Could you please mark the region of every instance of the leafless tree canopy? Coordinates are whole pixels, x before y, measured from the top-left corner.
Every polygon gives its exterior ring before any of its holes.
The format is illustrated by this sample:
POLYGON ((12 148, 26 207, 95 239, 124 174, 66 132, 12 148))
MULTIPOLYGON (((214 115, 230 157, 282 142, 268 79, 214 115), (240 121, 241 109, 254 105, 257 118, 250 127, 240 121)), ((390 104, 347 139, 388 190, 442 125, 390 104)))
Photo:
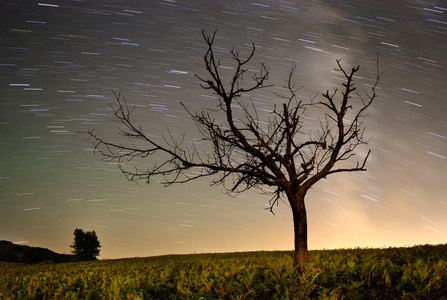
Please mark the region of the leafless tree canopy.
POLYGON ((283 99, 282 107, 274 106, 267 128, 261 126, 253 103, 247 104, 239 100, 242 95, 258 89, 265 88, 269 73, 267 68, 263 63, 258 74, 252 75, 253 83, 246 87, 242 85, 243 77, 248 71, 246 66, 256 52, 254 44, 248 58, 241 58, 238 52, 231 50, 231 58, 237 63, 230 85, 226 87, 220 73, 220 61, 214 56, 213 43, 215 35, 207 36, 203 33, 208 49, 204 57, 205 66, 210 77, 206 78, 196 75, 202 82, 202 88, 210 90, 218 96, 217 108, 192 112, 182 103, 196 124, 203 138, 212 147, 212 151, 200 151, 193 145, 185 145, 184 139, 175 139, 169 132, 159 142, 145 134, 142 128, 131 121, 131 114, 135 107, 128 105, 125 98, 116 93, 117 106, 112 106, 115 116, 126 127, 119 132, 127 141, 123 143, 112 143, 104 140, 90 130, 90 135, 95 144, 95 150, 99 151, 107 161, 117 161, 122 172, 132 181, 144 180, 149 183, 154 176, 163 176, 165 185, 188 182, 197 178, 217 174, 221 175, 213 184, 227 183, 231 177, 231 185, 227 186, 229 191, 238 193, 259 185, 267 185, 277 188, 273 202, 277 201, 288 184, 299 185, 306 190, 322 178, 337 172, 363 171, 369 154, 353 168, 334 168, 337 162, 344 161, 352 157, 357 146, 365 144, 363 122, 365 111, 377 96, 375 89, 381 74, 377 74, 376 81, 366 99, 359 94, 360 106, 349 103, 355 89, 353 79, 359 67, 346 71, 337 59, 338 70, 346 80, 341 91, 337 88, 323 94, 321 100, 310 99, 307 103, 297 99, 296 88, 292 78, 297 65, 291 67, 286 86, 289 95, 275 95, 283 99), (303 115, 310 105, 321 110, 324 117, 320 122, 318 134, 310 135, 306 132, 301 132, 303 115), (153 165, 149 170, 129 169, 124 167, 135 158, 145 158, 159 152, 167 154, 171 157, 162 163, 153 165), (243 108, 242 119, 234 120, 234 103, 243 108), (344 119, 347 113, 356 109, 355 115, 348 125, 344 119), (226 117, 225 124, 215 120, 215 114, 222 114, 226 117), (146 147, 136 146, 135 141, 145 141, 146 147), (193 168, 200 171, 192 175, 187 171, 193 168))
POLYGON ((339 163, 353 158, 357 147, 367 143, 364 136, 363 120, 367 109, 377 97, 376 88, 381 75, 377 66, 377 74, 369 93, 364 91, 363 96, 355 92, 354 76, 359 70, 358 66, 347 71, 338 59, 336 70, 346 79, 341 87, 305 101, 299 100, 297 96, 297 89, 293 81, 296 65, 292 65, 285 87, 288 94, 277 94, 283 105, 272 107, 267 126, 260 121, 254 102, 240 99, 243 95, 259 89, 266 88, 269 74, 268 68, 262 63, 259 71, 251 76, 251 81, 244 78, 250 73, 247 65, 256 53, 254 44, 248 56, 244 58, 233 49, 230 53, 235 66, 233 75, 227 86, 228 78, 223 79, 219 59, 215 57, 213 46, 215 34, 208 36, 202 32, 207 48, 204 58, 206 76, 195 75, 201 82, 201 87, 217 95, 216 107, 193 112, 182 104, 195 123, 204 143, 209 147, 206 151, 199 149, 192 143, 187 143, 184 138, 175 138, 169 131, 160 139, 147 135, 142 128, 132 122, 131 115, 135 107, 128 105, 125 98, 116 93, 117 105, 112 106, 115 116, 125 127, 119 131, 126 141, 122 143, 114 143, 104 140, 91 130, 90 135, 97 149, 107 161, 117 161, 119 167, 129 180, 135 181, 144 180, 149 183, 153 177, 160 176, 164 177, 164 184, 168 186, 174 183, 183 183, 199 178, 213 175, 212 184, 223 184, 230 193, 239 193, 255 187, 270 187, 274 192, 270 201, 271 211, 284 194, 292 207, 299 206, 297 198, 303 198, 309 188, 321 179, 331 174, 342 172, 364 171, 369 153, 361 160, 349 166, 339 163), (311 132, 303 131, 303 118, 309 109, 320 111, 319 129, 311 132), (134 158, 146 158, 150 168, 143 170, 127 166, 134 158), (151 163, 149 157, 163 152, 167 158, 160 163, 151 163))

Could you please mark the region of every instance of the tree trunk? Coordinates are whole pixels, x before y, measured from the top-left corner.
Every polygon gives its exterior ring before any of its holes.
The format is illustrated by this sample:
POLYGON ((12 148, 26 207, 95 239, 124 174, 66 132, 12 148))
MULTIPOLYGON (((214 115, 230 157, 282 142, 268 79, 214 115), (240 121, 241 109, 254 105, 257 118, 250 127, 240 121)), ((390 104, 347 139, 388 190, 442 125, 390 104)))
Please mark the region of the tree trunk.
POLYGON ((305 205, 304 200, 305 194, 300 194, 296 195, 290 195, 289 198, 293 214, 294 230, 295 245, 294 262, 296 266, 300 266, 308 262, 308 255, 307 232, 307 218, 305 205))

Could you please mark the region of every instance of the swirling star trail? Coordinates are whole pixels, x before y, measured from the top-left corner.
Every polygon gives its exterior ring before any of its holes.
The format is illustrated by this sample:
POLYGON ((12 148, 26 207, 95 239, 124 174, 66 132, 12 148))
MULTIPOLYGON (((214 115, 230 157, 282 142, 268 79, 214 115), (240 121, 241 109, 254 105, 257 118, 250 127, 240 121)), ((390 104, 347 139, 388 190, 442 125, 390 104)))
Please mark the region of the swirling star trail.
MULTIPOLYGON (((103 136, 117 140, 118 126, 108 104, 114 100, 112 90, 121 92, 136 107, 134 118, 137 123, 153 134, 167 133, 167 127, 174 134, 185 132, 188 139, 198 139, 195 126, 181 105, 180 100, 193 111, 213 105, 213 94, 201 88, 195 74, 204 74, 203 57, 206 48, 200 29, 211 33, 217 28, 216 51, 224 68, 233 67, 228 51, 234 47, 242 54, 249 52, 252 42, 257 48, 252 67, 255 71, 261 61, 269 67, 273 88, 250 95, 261 110, 271 110, 275 102, 272 92, 281 87, 293 62, 297 64, 296 83, 300 86, 299 97, 308 98, 342 83, 334 68, 338 58, 349 68, 360 64, 359 78, 355 81, 359 91, 367 90, 374 78, 376 54, 380 54, 380 67, 384 74, 379 85, 379 97, 370 110, 365 124, 370 143, 357 152, 372 150, 366 172, 335 175, 316 185, 307 198, 310 249, 350 247, 374 247, 445 243, 447 231, 447 160, 447 3, 442 1, 300 1, 260 0, 255 2, 230 0, 164 1, 111 0, 107 1, 4 1, 0 2, 0 89, 0 239, 69 253, 74 229, 95 230, 102 245, 101 258, 144 256, 172 253, 213 252, 293 249, 293 229, 290 208, 282 202, 272 216, 265 208, 270 197, 252 191, 231 199, 221 187, 210 187, 206 179, 166 188, 156 183, 139 186, 126 180, 115 165, 106 163, 92 153, 92 146, 83 132, 94 129, 103 136)), ((308 119, 309 126, 319 126, 316 120, 308 119)))

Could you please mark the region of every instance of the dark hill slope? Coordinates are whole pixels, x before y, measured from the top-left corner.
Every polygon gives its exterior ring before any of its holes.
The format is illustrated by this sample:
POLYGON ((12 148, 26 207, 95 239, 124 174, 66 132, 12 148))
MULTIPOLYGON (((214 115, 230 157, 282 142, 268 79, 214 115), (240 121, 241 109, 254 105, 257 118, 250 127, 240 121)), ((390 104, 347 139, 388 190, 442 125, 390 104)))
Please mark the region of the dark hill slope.
POLYGON ((27 263, 31 264, 38 263, 46 261, 58 262, 69 262, 74 260, 74 255, 63 254, 59 254, 50 250, 45 248, 25 246, 26 245, 17 245, 11 242, 7 241, 0 241, 0 261, 16 262, 27 263))

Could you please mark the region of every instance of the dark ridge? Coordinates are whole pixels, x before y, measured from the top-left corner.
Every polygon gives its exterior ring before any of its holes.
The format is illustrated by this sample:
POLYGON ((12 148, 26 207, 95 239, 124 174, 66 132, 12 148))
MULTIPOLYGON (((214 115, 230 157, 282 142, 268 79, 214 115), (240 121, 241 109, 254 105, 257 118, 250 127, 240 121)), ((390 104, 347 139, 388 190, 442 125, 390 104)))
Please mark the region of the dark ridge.
POLYGON ((0 241, 0 261, 15 262, 31 264, 46 262, 52 262, 57 263, 66 262, 70 262, 74 260, 74 255, 66 254, 61 254, 57 253, 45 248, 27 246, 25 245, 18 245, 8 241, 0 241))

